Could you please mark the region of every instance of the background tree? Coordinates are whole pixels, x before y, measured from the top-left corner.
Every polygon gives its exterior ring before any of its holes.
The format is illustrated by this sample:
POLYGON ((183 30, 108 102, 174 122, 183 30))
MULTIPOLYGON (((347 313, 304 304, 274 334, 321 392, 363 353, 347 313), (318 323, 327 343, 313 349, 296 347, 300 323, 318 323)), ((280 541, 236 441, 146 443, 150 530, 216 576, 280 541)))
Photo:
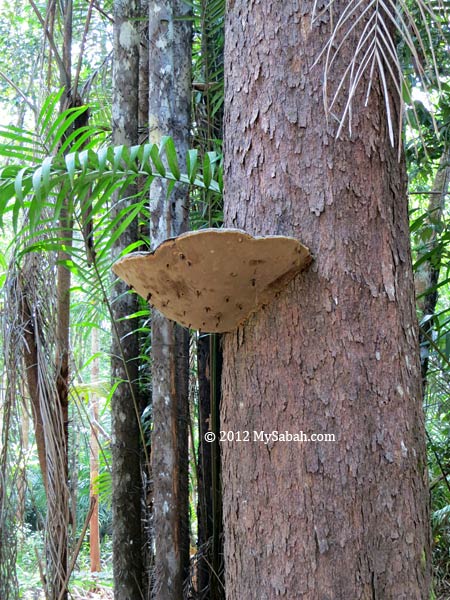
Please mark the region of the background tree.
MULTIPOLYGON (((203 435, 210 429, 218 435, 220 424, 221 357, 222 350, 220 334, 198 334, 197 341, 198 415, 198 477, 197 484, 198 502, 197 513, 198 533, 197 538, 199 559, 195 580, 200 598, 206 596, 212 600, 223 597, 223 551, 220 458, 220 445, 218 441, 208 444, 203 435)), ((202 0, 194 6, 195 30, 193 51, 194 135, 194 143, 200 153, 200 160, 207 161, 212 151, 221 152, 223 132, 223 56, 225 3, 221 0, 202 0)), ((191 227, 195 229, 205 223, 209 227, 220 227, 223 223, 222 198, 206 190, 191 196, 191 227)))
MULTIPOLYGON (((152 472, 156 474, 153 485, 154 509, 153 519, 155 552, 153 597, 158 600, 169 600, 183 596, 183 584, 188 575, 189 561, 188 468, 189 331, 167 319, 154 309, 151 322, 152 336, 152 395, 153 417, 152 452, 152 472)), ((190 138, 191 112, 191 24, 188 18, 191 12, 188 4, 180 0, 154 0, 149 3, 149 42, 150 54, 149 91, 149 141, 160 145, 164 135, 172 135, 181 164, 185 163, 190 138)), ((152 185, 150 198, 151 222, 151 245, 153 249, 165 239, 178 235, 188 229, 188 190, 186 186, 169 186, 160 179, 152 185)))
MULTIPOLYGON (((142 597, 144 590, 144 569, 142 551, 142 505, 140 402, 138 392, 139 364, 139 347, 138 322, 136 318, 126 318, 138 313, 139 303, 136 295, 129 293, 124 282, 117 280, 113 286, 112 313, 114 321, 114 334, 112 348, 112 378, 118 383, 111 400, 112 426, 112 451, 113 465, 112 478, 114 593, 117 600, 142 597)), ((130 146, 138 143, 140 34, 138 17, 140 13, 139 1, 125 2, 119 0, 114 3, 114 55, 112 116, 113 122, 113 140, 116 145, 122 144, 130 146)), ((118 256, 138 239, 138 221, 134 219, 116 240, 113 248, 114 256, 118 256)), ((137 190, 136 186, 130 186, 115 197, 113 213, 119 215, 126 205, 132 203, 137 190)))

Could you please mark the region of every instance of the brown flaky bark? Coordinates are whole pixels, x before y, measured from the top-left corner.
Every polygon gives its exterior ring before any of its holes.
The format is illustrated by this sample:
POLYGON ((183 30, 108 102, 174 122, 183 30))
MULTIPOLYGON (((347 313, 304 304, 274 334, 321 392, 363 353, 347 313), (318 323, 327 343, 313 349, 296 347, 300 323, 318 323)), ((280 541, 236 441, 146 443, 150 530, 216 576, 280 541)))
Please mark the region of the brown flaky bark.
MULTIPOLYGON (((114 317, 114 340, 112 346, 112 373, 114 382, 121 381, 114 392, 111 403, 112 428, 113 548, 114 593, 116 600, 129 600, 143 597, 143 583, 144 579, 142 553, 141 514, 142 488, 140 457, 141 452, 137 380, 138 376, 139 341, 136 330, 138 326, 137 319, 123 319, 138 311, 138 299, 134 294, 128 293, 125 283, 116 280, 113 290, 112 308, 114 317)), ((114 46, 113 99, 112 113, 113 119, 113 141, 115 145, 123 144, 130 146, 138 142, 139 46, 140 42, 139 21, 140 9, 138 0, 116 0, 114 4, 114 46)), ((114 243, 114 253, 116 257, 129 245, 138 239, 138 223, 132 223, 114 243)), ((116 199, 115 214, 124 209, 136 193, 135 187, 121 191, 121 200, 116 199)))
MULTIPOLYGON (((154 542, 155 552, 153 597, 157 600, 182 599, 183 582, 188 573, 189 559, 188 498, 188 359, 189 331, 164 317, 156 310, 152 310, 152 393, 154 426, 152 434, 152 467, 154 486, 154 542)), ((181 0, 151 0, 149 6, 149 41, 150 55, 149 90, 149 130, 150 142, 159 143, 163 135, 173 136, 181 164, 185 164, 185 157, 189 142, 190 122, 191 24, 187 18, 190 14, 189 6, 181 0)), ((186 187, 178 186, 167 197, 167 184, 156 179, 151 188, 151 241, 153 249, 166 238, 175 236, 187 230, 188 192, 186 187)))
MULTIPOLYGON (((233 333, 225 334, 221 429, 229 431, 273 431, 335 434, 336 443, 230 442, 222 444, 226 587, 229 600, 284 598, 290 600, 422 599, 428 598, 430 579, 426 466, 417 332, 409 241, 404 160, 397 161, 397 150, 389 144, 383 100, 376 77, 368 107, 364 108, 364 89, 355 100, 352 137, 346 134, 336 141, 334 120, 327 127, 322 100, 322 67, 313 65, 331 30, 327 15, 311 28, 312 3, 237 0, 228 2, 225 68, 225 221, 228 226, 244 228, 252 234, 284 234, 297 237, 311 249, 315 260, 309 271, 297 277, 277 299, 233 333)), ((340 82, 350 56, 344 53, 335 61, 331 79, 340 82)), ((333 4, 334 20, 348 3, 338 0, 333 4)))

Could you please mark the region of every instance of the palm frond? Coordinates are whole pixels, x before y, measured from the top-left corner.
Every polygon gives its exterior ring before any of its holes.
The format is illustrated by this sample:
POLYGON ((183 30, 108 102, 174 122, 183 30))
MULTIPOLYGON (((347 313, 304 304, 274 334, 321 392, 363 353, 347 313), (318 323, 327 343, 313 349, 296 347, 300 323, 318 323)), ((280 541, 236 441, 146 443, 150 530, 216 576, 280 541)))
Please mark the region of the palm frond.
MULTIPOLYGON (((144 195, 154 178, 161 178, 174 182, 179 182, 220 194, 222 185, 220 173, 215 180, 211 165, 218 163, 220 158, 216 153, 211 153, 202 173, 196 161, 190 160, 185 173, 181 173, 177 161, 173 141, 164 138, 161 146, 146 144, 129 148, 123 146, 103 148, 97 151, 90 149, 62 156, 48 157, 39 164, 11 164, 0 169, 0 219, 8 211, 13 210, 13 224, 16 231, 18 227, 18 210, 29 211, 32 226, 39 222, 43 206, 52 205, 56 220, 61 209, 63 199, 67 196, 74 198, 84 197, 88 188, 93 198, 105 202, 105 196, 111 197, 112 192, 124 190, 139 179, 146 181, 146 185, 140 189, 140 196, 144 195), (55 188, 59 189, 56 203, 52 199, 55 188)), ((22 162, 28 155, 19 150, 22 162)), ((10 152, 0 145, 0 154, 10 152)))
POLYGON ((398 48, 399 39, 407 49, 417 82, 427 94, 432 87, 440 89, 440 71, 435 49, 436 35, 440 36, 441 42, 445 41, 446 8, 442 0, 427 1, 423 0, 350 0, 337 20, 333 22, 333 11, 335 0, 328 0, 321 9, 316 0, 313 9, 312 25, 318 24, 327 14, 331 25, 330 36, 316 62, 324 61, 323 99, 326 114, 338 121, 337 137, 341 134, 347 122, 351 136, 352 130, 352 111, 356 95, 362 85, 366 86, 365 101, 367 106, 376 75, 385 104, 390 142, 395 145, 395 131, 400 132, 396 139, 400 143, 403 120, 403 110, 399 110, 398 123, 394 123, 391 90, 395 92, 402 109, 404 103, 413 104, 410 84, 404 72, 404 64, 398 48), (342 78, 337 82, 332 78, 333 65, 343 56, 351 56, 342 78), (338 108, 339 104, 343 105, 342 109, 338 108))

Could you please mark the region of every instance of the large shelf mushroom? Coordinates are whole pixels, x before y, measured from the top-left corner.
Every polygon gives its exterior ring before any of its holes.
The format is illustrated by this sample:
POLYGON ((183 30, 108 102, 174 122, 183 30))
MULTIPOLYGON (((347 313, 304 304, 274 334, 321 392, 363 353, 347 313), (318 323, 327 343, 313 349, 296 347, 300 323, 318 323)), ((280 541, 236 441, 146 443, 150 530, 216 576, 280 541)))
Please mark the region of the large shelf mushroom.
POLYGON ((309 250, 294 238, 281 236, 254 237, 239 229, 206 229, 194 232, 189 232, 163 242, 151 253, 135 252, 114 263, 113 271, 140 295, 167 317, 187 327, 207 332, 228 332, 234 330, 262 306, 268 304, 297 274, 308 266, 311 261, 309 250))

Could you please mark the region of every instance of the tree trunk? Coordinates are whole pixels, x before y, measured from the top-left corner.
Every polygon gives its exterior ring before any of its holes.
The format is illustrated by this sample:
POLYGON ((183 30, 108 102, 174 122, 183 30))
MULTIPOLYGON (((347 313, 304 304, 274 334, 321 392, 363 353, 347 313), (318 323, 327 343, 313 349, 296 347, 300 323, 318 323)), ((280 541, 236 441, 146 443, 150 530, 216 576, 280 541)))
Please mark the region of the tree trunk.
MULTIPOLYGON (((153 597, 158 600, 177 600, 183 598, 183 583, 188 574, 189 558, 188 497, 188 441, 189 331, 165 318, 158 311, 152 310, 152 391, 154 428, 152 438, 152 471, 154 476, 154 527, 155 561, 153 597)), ((188 5, 181 0, 151 0, 149 9, 149 37, 150 59, 149 87, 151 91, 149 101, 149 119, 150 143, 160 143, 162 135, 171 135, 175 142, 180 164, 184 164, 189 141, 190 124, 191 24, 186 18, 191 13, 188 5)), ((156 180, 151 187, 151 242, 153 248, 167 238, 175 236, 188 229, 188 193, 186 187, 176 186, 168 199, 166 183, 156 180)))
POLYGON ((220 336, 217 334, 199 335, 198 347, 199 422, 198 479, 198 545, 200 556, 196 578, 199 597, 211 600, 218 600, 224 597, 223 577, 223 554, 222 497, 220 467, 220 446, 219 442, 220 426, 220 408, 222 357, 220 336), (204 434, 209 431, 215 432, 216 438, 214 442, 207 442, 204 434))
MULTIPOLYGON (((21 528, 24 524, 25 520, 27 484, 26 469, 23 459, 21 459, 17 474, 17 506, 16 515, 17 523, 21 528)), ((29 439, 29 414, 25 403, 21 408, 21 420, 20 443, 21 453, 28 457, 29 448, 30 444, 29 439)), ((24 390, 21 392, 22 398, 25 398, 24 390)), ((1 430, 1 422, 0 424, 0 432, 1 430)))
MULTIPOLYGON (((68 541, 70 516, 69 507, 69 380, 70 307, 71 272, 63 262, 69 259, 70 255, 62 249, 58 253, 57 276, 56 334, 56 387, 63 429, 63 436, 59 448, 61 465, 56 473, 47 473, 48 481, 56 477, 61 479, 55 494, 55 505, 60 514, 61 526, 55 529, 53 544, 59 548, 60 560, 50 567, 56 571, 55 588, 59 592, 54 596, 60 600, 67 600, 67 589, 60 589, 60 585, 66 587, 68 582, 68 541)), ((73 222, 66 207, 61 210, 60 231, 67 247, 72 246, 73 230, 73 222)), ((47 518, 53 521, 53 515, 49 514, 47 518)))
POLYGON ((438 229, 443 226, 443 219, 446 201, 450 180, 450 151, 446 148, 442 155, 432 188, 429 201, 427 218, 423 225, 433 228, 431 236, 419 251, 417 256, 418 260, 426 254, 433 252, 432 256, 421 263, 414 275, 417 302, 417 306, 421 314, 421 319, 428 318, 421 326, 419 336, 422 380, 424 393, 426 387, 429 364, 430 346, 430 340, 435 324, 435 311, 438 299, 438 291, 436 287, 438 283, 441 265, 441 254, 438 249, 440 244, 438 229))
POLYGON ((46 494, 48 493, 48 482, 47 455, 45 445, 45 438, 40 398, 39 381, 38 351, 37 348, 38 337, 35 328, 35 324, 29 299, 24 286, 26 281, 22 281, 20 287, 20 295, 21 315, 24 332, 24 338, 25 342, 23 350, 26 379, 28 391, 30 398, 34 429, 36 448, 44 486, 46 494))
MULTIPOLYGON (((99 457, 98 429, 97 425, 99 417, 99 399, 97 393, 92 389, 89 396, 91 424, 90 441, 90 494, 91 506, 93 506, 89 527, 90 535, 89 540, 90 544, 90 568, 91 572, 97 573, 101 571, 100 554, 99 513, 99 496, 98 491, 99 457)), ((93 358, 91 369, 91 386, 97 384, 99 380, 99 359, 97 355, 99 351, 99 334, 98 329, 94 327, 92 330, 92 344, 91 349, 93 358)))
MULTIPOLYGON (((50 538, 52 560, 48 567, 53 584, 51 588, 57 600, 66 600, 68 595, 67 588, 69 575, 68 568, 68 551, 70 514, 69 509, 69 366, 71 272, 64 263, 71 257, 64 247, 58 253, 57 269, 56 316, 56 371, 55 376, 60 415, 54 425, 62 420, 63 433, 58 449, 60 453, 60 463, 54 473, 47 473, 47 481, 61 479, 52 492, 49 486, 49 496, 53 491, 57 517, 60 523, 55 525, 55 516, 48 506, 47 515, 48 531, 50 538)), ((62 61, 60 68, 60 85, 65 87, 65 93, 61 96, 60 112, 70 107, 74 92, 71 88, 73 4, 70 0, 61 6, 63 24, 62 61)), ((60 236, 66 248, 71 248, 73 240, 73 223, 71 201, 66 197, 59 221, 60 236)), ((47 461, 47 465, 52 468, 51 461, 47 461)), ((55 430, 55 439, 58 434, 55 430)))
POLYGON ((198 420, 199 434, 198 457, 198 502, 197 511, 198 533, 198 547, 201 555, 196 576, 197 584, 197 591, 201 598, 205 597, 210 587, 211 558, 209 550, 206 546, 207 542, 212 539, 213 533, 212 492, 212 470, 211 443, 206 442, 204 437, 205 433, 211 430, 211 418, 210 395, 211 384, 210 371, 210 335, 204 334, 199 336, 197 347, 198 381, 199 396, 198 401, 198 420))
MULTIPOLYGON (((123 319, 124 315, 130 315, 138 311, 138 300, 136 295, 128 293, 125 283, 115 281, 112 305, 114 320, 113 328, 115 333, 112 348, 112 373, 114 382, 121 381, 114 393, 111 403, 112 422, 113 498, 113 554, 114 592, 116 600, 133 600, 143 597, 143 565, 141 547, 141 511, 142 485, 140 459, 140 438, 138 392, 137 385, 139 348, 136 319, 123 319)), ((130 145, 137 144, 138 138, 139 41, 139 2, 135 0, 128 2, 116 0, 114 6, 114 23, 113 122, 113 141, 115 145, 123 144, 130 145)), ((114 255, 118 256, 122 250, 139 238, 136 221, 120 236, 114 246, 114 255)), ((115 215, 123 208, 135 192, 134 188, 122 192, 124 199, 116 202, 115 215)))
MULTIPOLYGON (((230 600, 285 598, 291 600, 428 599, 430 580, 430 552, 426 466, 417 329, 409 239, 404 159, 397 161, 397 149, 390 147, 382 92, 376 76, 368 106, 364 107, 367 76, 354 103, 352 137, 345 133, 336 141, 334 120, 327 126, 322 99, 322 68, 313 64, 331 32, 327 14, 311 28, 312 3, 230 0, 227 20, 225 62, 225 225, 245 229, 254 235, 279 234, 297 237, 310 248, 315 260, 309 271, 297 277, 278 298, 247 321, 238 331, 224 335, 222 429, 227 431, 272 432, 335 434, 336 442, 229 442, 222 444, 224 507, 226 594, 230 600)), ((339 83, 350 58, 342 53, 334 64, 332 79, 339 83)), ((347 1, 333 3, 333 18, 337 20, 347 1)), ((394 122, 398 112, 397 99, 390 96, 394 122)))

